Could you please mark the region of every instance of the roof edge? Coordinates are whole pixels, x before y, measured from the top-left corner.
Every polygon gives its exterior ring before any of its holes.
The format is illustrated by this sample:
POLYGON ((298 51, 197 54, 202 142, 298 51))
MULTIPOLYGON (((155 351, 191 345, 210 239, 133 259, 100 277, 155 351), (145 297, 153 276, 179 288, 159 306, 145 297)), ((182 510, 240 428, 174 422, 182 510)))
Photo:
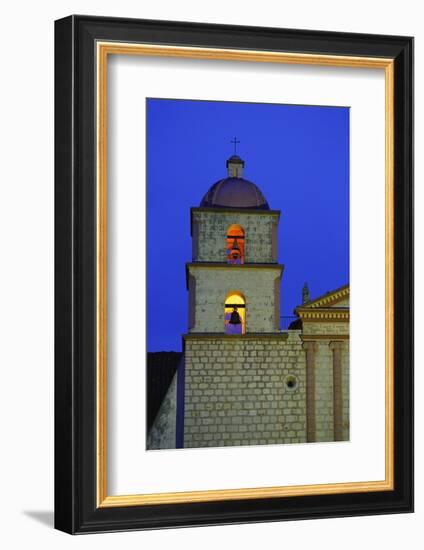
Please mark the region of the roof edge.
POLYGON ((190 210, 192 212, 205 212, 224 213, 228 212, 247 213, 245 214, 252 213, 263 215, 278 215, 279 218, 281 214, 281 210, 267 209, 268 210, 250 207, 200 207, 191 207, 190 210))

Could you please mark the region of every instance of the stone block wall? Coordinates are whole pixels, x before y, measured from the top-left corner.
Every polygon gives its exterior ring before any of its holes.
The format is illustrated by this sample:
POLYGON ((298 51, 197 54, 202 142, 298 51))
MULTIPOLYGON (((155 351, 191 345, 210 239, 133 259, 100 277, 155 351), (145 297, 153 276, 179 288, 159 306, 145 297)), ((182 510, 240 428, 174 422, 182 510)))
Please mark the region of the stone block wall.
POLYGON ((329 441, 333 440, 334 429, 333 414, 333 370, 332 366, 333 358, 333 353, 329 345, 329 341, 323 341, 317 342, 315 354, 315 412, 316 434, 315 441, 329 441))
POLYGON ((316 441, 329 441, 333 440, 334 430, 334 393, 335 389, 333 385, 333 354, 332 347, 336 341, 340 347, 341 361, 341 388, 342 410, 342 441, 348 441, 350 437, 349 432, 349 340, 328 340, 324 339, 317 342, 315 360, 315 395, 316 441))
POLYGON ((349 441, 350 437, 350 386, 349 375, 350 371, 349 350, 349 340, 347 340, 343 343, 342 358, 342 401, 343 405, 342 409, 343 427, 343 441, 349 441))
POLYGON ((185 336, 185 392, 184 447, 207 447, 214 446, 298 443, 306 441, 306 381, 305 356, 299 331, 290 331, 290 334, 277 334, 270 336, 219 336, 203 337, 195 335, 185 336))
POLYGON ((332 441, 334 436, 334 393, 335 389, 333 385, 334 379, 333 363, 334 357, 333 347, 337 345, 340 353, 341 371, 341 404, 342 441, 348 441, 350 436, 349 431, 349 322, 325 322, 315 321, 313 322, 303 322, 302 336, 309 341, 315 341, 315 354, 314 358, 315 372, 315 411, 316 441, 332 441))
POLYGON ((194 309, 194 314, 190 320, 190 332, 215 332, 222 333, 224 329, 224 306, 227 295, 231 291, 240 291, 246 299, 246 332, 274 332, 276 327, 276 314, 279 318, 279 309, 275 307, 276 298, 275 293, 276 286, 273 282, 277 279, 280 284, 281 266, 273 265, 255 268, 240 266, 207 267, 190 263, 189 270, 189 277, 195 278, 195 299, 191 299, 194 309))
MULTIPOLYGON (((237 336, 189 334, 185 336, 184 439, 183 446, 188 447, 298 443, 308 441, 324 442, 338 440, 349 441, 349 339, 340 337, 307 337, 298 329, 283 333, 237 336), (308 365, 313 365, 312 397, 308 399, 309 392, 307 386, 310 374, 308 365), (334 377, 335 353, 337 358, 340 377, 334 377), (341 402, 334 397, 340 387, 341 402), (310 430, 313 422, 312 437, 310 430)), ((149 437, 148 448, 174 448, 176 429, 176 380, 174 380, 162 405, 149 437)))
POLYGON ((323 322, 315 321, 307 322, 303 321, 303 335, 316 335, 323 336, 327 335, 331 338, 331 335, 349 335, 349 322, 333 322, 335 321, 323 322))
POLYGON ((147 438, 147 449, 171 449, 176 447, 176 424, 177 402, 177 374, 175 374, 170 385, 158 412, 151 430, 150 431, 147 438))
POLYGON ((220 212, 216 210, 210 212, 192 208, 192 217, 193 261, 206 262, 227 262, 226 247, 227 229, 233 224, 238 224, 242 226, 245 232, 245 263, 265 263, 277 261, 276 253, 277 249, 276 243, 272 244, 277 238, 275 227, 279 219, 279 211, 247 213, 238 211, 230 212, 226 211, 220 212))

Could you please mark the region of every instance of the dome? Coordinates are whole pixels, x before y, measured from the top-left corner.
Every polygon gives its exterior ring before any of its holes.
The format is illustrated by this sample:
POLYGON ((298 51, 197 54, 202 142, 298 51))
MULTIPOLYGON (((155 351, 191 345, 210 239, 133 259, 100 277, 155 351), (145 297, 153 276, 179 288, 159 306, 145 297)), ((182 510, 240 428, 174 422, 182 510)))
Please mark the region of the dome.
POLYGON ((201 207, 222 208, 228 207, 233 208, 246 208, 254 209, 269 210, 269 206, 264 196, 258 187, 253 183, 243 178, 235 177, 227 177, 215 183, 208 191, 203 198, 200 204, 201 207))
POLYGON ((243 178, 244 161, 238 155, 233 155, 227 160, 226 164, 228 172, 228 177, 220 180, 213 185, 204 196, 199 207, 220 208, 235 208, 269 210, 269 206, 264 196, 261 191, 254 183, 243 178))

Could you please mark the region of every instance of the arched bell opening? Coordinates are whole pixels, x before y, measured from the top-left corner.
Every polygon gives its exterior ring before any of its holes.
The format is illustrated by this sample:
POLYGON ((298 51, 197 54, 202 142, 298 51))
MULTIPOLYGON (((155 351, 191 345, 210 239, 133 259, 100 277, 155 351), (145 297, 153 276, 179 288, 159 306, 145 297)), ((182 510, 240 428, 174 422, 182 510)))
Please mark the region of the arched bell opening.
POLYGON ((233 264, 237 265, 244 264, 245 251, 245 233, 242 227, 237 224, 233 224, 228 228, 227 233, 227 243, 226 247, 227 261, 229 264, 233 264))
POLYGON ((227 296, 225 302, 225 312, 224 316, 225 322, 225 334, 245 334, 246 326, 246 302, 244 297, 239 291, 232 291, 227 296))

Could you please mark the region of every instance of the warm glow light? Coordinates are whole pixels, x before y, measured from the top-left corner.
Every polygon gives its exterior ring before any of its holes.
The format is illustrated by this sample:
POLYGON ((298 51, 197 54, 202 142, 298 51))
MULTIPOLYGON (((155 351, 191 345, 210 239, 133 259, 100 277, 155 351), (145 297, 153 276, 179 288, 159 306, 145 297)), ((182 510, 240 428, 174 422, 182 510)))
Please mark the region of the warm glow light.
POLYGON ((246 324, 246 313, 245 304, 246 304, 244 296, 238 291, 235 291, 228 294, 225 303, 225 312, 224 316, 225 322, 225 334, 245 334, 246 324), (234 307, 237 307, 237 312, 241 319, 241 325, 234 325, 229 322, 232 314, 234 310, 234 307))
POLYGON ((244 248, 245 234, 243 228, 237 224, 233 224, 228 228, 227 233, 227 244, 226 248, 227 252, 227 259, 228 263, 233 264, 239 265, 244 263, 244 248))

